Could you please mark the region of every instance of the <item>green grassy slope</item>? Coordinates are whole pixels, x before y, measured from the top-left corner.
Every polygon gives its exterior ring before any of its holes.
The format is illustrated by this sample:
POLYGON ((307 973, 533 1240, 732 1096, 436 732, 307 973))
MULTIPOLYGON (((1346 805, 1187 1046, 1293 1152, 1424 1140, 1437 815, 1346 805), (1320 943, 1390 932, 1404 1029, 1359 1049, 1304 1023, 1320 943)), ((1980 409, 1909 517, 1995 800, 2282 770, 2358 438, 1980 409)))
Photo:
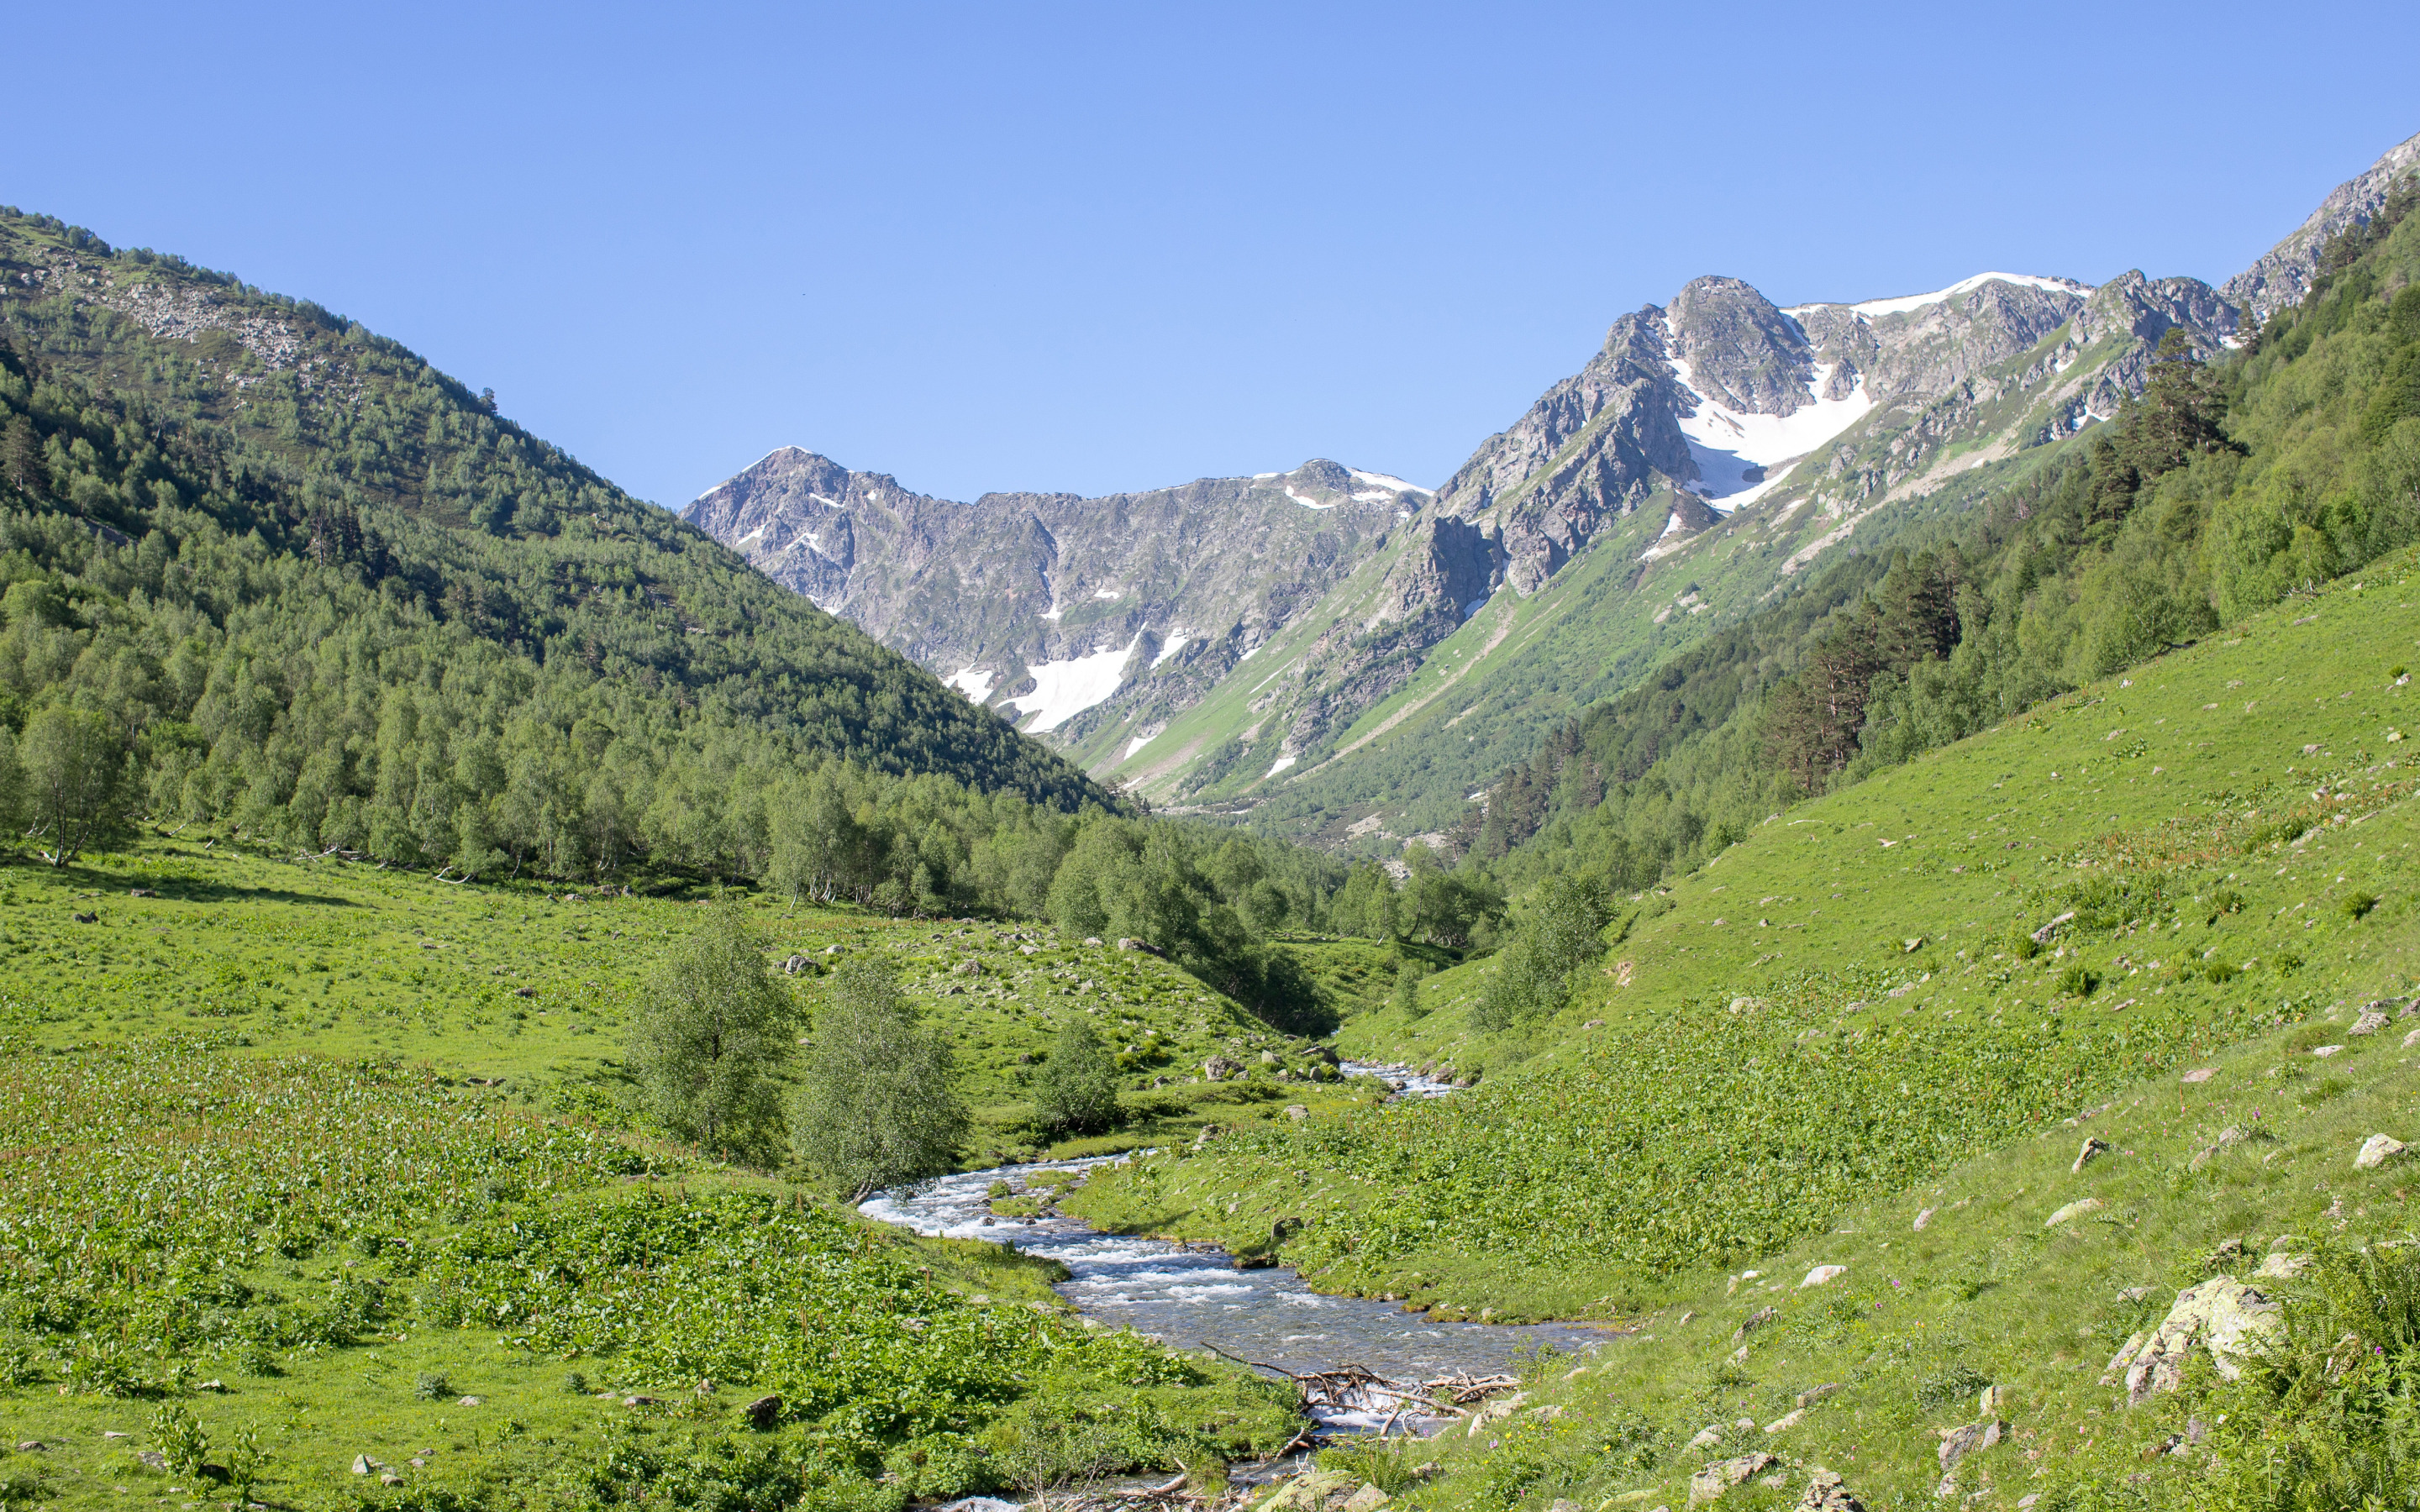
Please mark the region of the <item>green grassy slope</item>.
POLYGON ((1474 1096, 1245 1141, 1094 1183, 1094 1211, 1186 1232, 1221 1233, 1211 1197, 1311 1218, 1294 1252, 1327 1286, 1429 1293, 1447 1308, 1621 1314, 1660 1294, 1665 1278, 1722 1258, 1757 1256, 1824 1223, 1841 1204, 1924 1179, 1946 1162, 1992 1148, 2142 1073, 2347 998, 2387 992, 2412 971, 2409 782, 2399 760, 2407 688, 2395 681, 2420 634, 2408 552, 2351 582, 1869 782, 1789 811, 1669 891, 1629 902, 1613 950, 1571 1004, 1526 1045, 1484 1041, 1468 1030, 1483 961, 1432 979, 1417 1021, 1390 1009, 1349 1023, 1341 1040, 1353 1052, 1487 1072, 1474 1096), (2016 958, 2015 940, 2073 911, 2030 961, 2016 958))
POLYGON ((1096 1466, 1164 1467, 1273 1443, 1293 1431, 1289 1400, 1233 1370, 1202 1367, 1129 1335, 1091 1335, 1044 1289, 1053 1269, 991 1245, 911 1241, 786 1188, 524 1112, 498 1089, 458 1087, 427 1072, 257 1054, 224 1031, 44 1053, 10 1033, 0 1067, 0 1130, 13 1156, 0 1172, 0 1395, 14 1452, 0 1460, 12 1503, 73 1507, 225 1501, 233 1489, 270 1505, 585 1506, 661 1494, 740 1510, 811 1504, 895 1509, 908 1496, 1003 1487, 1096 1466))
MULTIPOLYGON (((623 1073, 621 1041, 647 972, 699 916, 694 900, 523 886, 458 887, 364 863, 272 857, 193 829, 69 867, 0 866, 0 1412, 36 1451, 0 1456, 11 1500, 70 1507, 122 1504, 127 1496, 225 1499, 220 1482, 135 1458, 163 1444, 169 1409, 198 1421, 221 1467, 251 1429, 269 1457, 257 1497, 271 1504, 593 1505, 671 1486, 735 1509, 814 1504, 893 1509, 906 1500, 1127 1468, 1167 1470, 1269 1448, 1295 1431, 1290 1395, 1138 1340, 1078 1328, 1047 1288, 1055 1268, 990 1244, 911 1240, 783 1179, 699 1160, 653 1133, 623 1073), (349 1468, 364 1453, 402 1479, 393 1489, 349 1468), (752 1428, 742 1407, 779 1395, 778 1423, 752 1428)), ((760 896, 742 904, 799 999, 804 1030, 832 951, 888 959, 924 1015, 951 1034, 974 1119, 970 1162, 1183 1141, 1206 1120, 1230 1128, 1368 1101, 1369 1086, 1331 1080, 1323 1059, 1152 954, 1087 945, 1039 927, 900 920, 850 909, 792 909, 760 896), (1050 1146, 1027 1128, 1027 1081, 1063 1021, 1081 1014, 1117 1052, 1126 1122, 1114 1134, 1050 1146), (1214 1053, 1247 1063, 1245 1077, 1208 1084, 1198 1063, 1214 1053)), ((1372 975, 1373 947, 1292 946, 1342 995, 1372 975)))
MULTIPOLYGON (((622 1034, 656 959, 690 926, 695 905, 681 900, 518 887, 465 887, 342 860, 271 860, 190 832, 61 871, 23 864, 0 872, 0 1015, 37 1048, 120 1045, 175 1030, 226 1029, 256 1054, 324 1056, 499 1082, 521 1104, 627 1125, 622 1034)), ((895 964, 911 997, 953 1033, 962 1090, 977 1115, 968 1161, 984 1165, 1038 1152, 1025 1123, 1032 1069, 1068 1017, 1085 1016, 1118 1059, 1130 1118, 1125 1129, 1058 1151, 1125 1148, 1187 1134, 1202 1120, 1278 1117, 1286 1102, 1349 1100, 1366 1093, 1311 1079, 1320 1058, 1164 959, 1066 938, 1046 926, 900 920, 860 910, 797 909, 756 896, 745 907, 775 962, 804 958, 795 995, 812 1013, 821 967, 844 953, 871 952, 895 964), (1200 1064, 1214 1054, 1253 1064, 1244 1081, 1203 1083, 1200 1064)), ((1342 1008, 1375 949, 1351 944, 1290 947, 1336 982, 1342 1008)))
POLYGON ((2156 1327, 2180 1290, 2222 1273, 2252 1280, 2289 1305, 2318 1310, 2366 1243, 2412 1239, 2409 1168, 2354 1169, 2354 1154, 2373 1133, 2412 1134, 2420 1075, 2403 1041, 2417 1018, 2355 1036, 2351 1004, 2199 1060, 2190 1084, 2173 1071, 2098 1095, 2076 1114, 1991 1154, 1950 1165, 1907 1191, 1846 1205, 1817 1233, 1732 1270, 1692 1273, 1590 1358, 1538 1361, 1517 1414, 1405 1454, 1442 1467, 1414 1504, 1424 1508, 1684 1504, 1691 1476, 1711 1461, 1771 1453, 1777 1489, 1752 1480, 1722 1503, 1750 1508, 1792 1505, 1819 1466, 1839 1473, 1869 1509, 1939 1505, 1941 1433, 1985 1418, 1980 1391, 1998 1386, 2001 1441, 1957 1464, 1951 1495, 2006 1508, 2033 1493, 2050 1507, 2343 1504, 2239 1497, 2238 1474, 2257 1484, 2273 1456, 2290 1489, 2295 1462, 2265 1380, 2231 1389, 2200 1359, 2183 1389, 2130 1410, 2103 1369, 2130 1336, 2156 1327), (2272 1255, 2331 1254, 2295 1281, 2256 1277, 2272 1255), (2086 1137, 2109 1146, 2079 1172, 2072 1167, 2086 1137), (2102 1206, 2053 1227, 2051 1215, 2087 1198, 2102 1206), (1803 1284, 1819 1266, 1844 1268, 1816 1286, 1803 1284), (1743 1339, 1735 1331, 1768 1307, 1773 1313, 1743 1339), (2347 1047, 2325 1060, 2310 1053, 2324 1043, 2347 1047))

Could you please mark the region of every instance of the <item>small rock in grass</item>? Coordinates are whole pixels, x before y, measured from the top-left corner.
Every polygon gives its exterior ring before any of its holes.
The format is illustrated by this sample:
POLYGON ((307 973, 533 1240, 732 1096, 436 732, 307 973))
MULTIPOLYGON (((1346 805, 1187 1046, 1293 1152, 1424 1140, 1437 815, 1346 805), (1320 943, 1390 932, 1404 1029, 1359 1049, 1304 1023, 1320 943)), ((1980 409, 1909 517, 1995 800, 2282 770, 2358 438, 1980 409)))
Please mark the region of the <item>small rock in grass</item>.
POLYGON ((1823 1286, 1847 1271, 1846 1265, 1827 1264, 1812 1267, 1801 1284, 1801 1288, 1823 1286))
POLYGON ((751 1427, 760 1431, 769 1430, 777 1425, 783 1404, 782 1398, 776 1395, 768 1395, 750 1402, 743 1410, 743 1415, 751 1427))
POLYGON ((357 1455, 350 1468, 351 1473, 358 1475, 368 1475, 380 1468, 379 1463, 364 1452, 357 1455))
POLYGON ((628 1408, 636 1408, 645 1406, 657 1405, 660 1399, 651 1396, 642 1395, 632 1395, 624 1397, 622 1405, 628 1408))
POLYGON ((2356 1156, 2354 1164, 2357 1169, 2368 1169, 2375 1168, 2405 1152, 2410 1147, 2402 1142, 2383 1134, 2374 1134, 2365 1141, 2356 1156))
POLYGON ((1311 1114, 1307 1106, 1299 1104, 1289 1104, 1283 1110, 1284 1116, 1290 1119, 1298 1121, 1307 1119, 1311 1114))
POLYGON ((102 1437, 106 1440, 123 1439, 131 1436, 128 1432, 115 1430, 103 1430, 102 1437))
POLYGON ((1936 1452, 1938 1461, 1945 1476, 1967 1455, 1991 1447, 1998 1443, 2005 1426, 1996 1418, 1946 1430, 1936 1452))
POLYGON ((458 1406, 465 1408, 475 1408, 482 1405, 482 1398, 475 1396, 464 1396, 458 1399, 458 1406))
POLYGON ((2072 1220, 2102 1209, 2105 1205, 2098 1197, 2086 1197, 2061 1207, 2045 1221, 2044 1227, 2058 1227, 2072 1220))
POLYGON ((1845 1485, 1842 1477, 1836 1473, 1818 1467, 1796 1506, 1796 1512, 1866 1512, 1865 1506, 1845 1485))
POLYGON ((136 1452, 136 1458, 148 1468, 163 1473, 167 1473, 168 1468, 165 1456, 161 1450, 142 1450, 136 1452))
POLYGON ((2415 1028, 2408 1033, 2404 1039, 2401 1047, 2405 1049, 2412 1049, 2416 1045, 2420 1045, 2420 1028, 2415 1028))
POLYGON ((1777 1317, 1779 1311, 1771 1305, 1758 1310, 1745 1319, 1733 1334, 1732 1340, 1735 1344, 1741 1342, 1750 1334, 1777 1317))
POLYGON ((2182 1078, 2183 1083, 2194 1084, 2207 1082, 2216 1074, 2216 1068, 2197 1068, 2186 1072, 2182 1078))
POLYGON ((47 1446, 42 1441, 28 1441, 19 1442, 16 1447, 18 1453, 39 1453, 47 1452, 47 1446))
POLYGON ((2266 1257, 2256 1273, 2256 1278, 2289 1280, 2298 1276, 2316 1259, 2313 1254, 2273 1253, 2266 1257))
POLYGON ((380 1478, 381 1484, 388 1487, 398 1487, 404 1484, 403 1476, 392 1472, 381 1473, 380 1478))
POLYGON ((1914 1221, 1913 1227, 1915 1231, 1921 1231, 1926 1228, 1937 1211, 1932 1208, 1925 1208, 1918 1213, 1914 1221))
POLYGON ((2341 1053, 2347 1046, 2339 1044, 2317 1046, 2309 1052, 2314 1057, 2326 1058, 2341 1053))
POLYGON ((1840 1383, 1833 1382, 1819 1385, 1797 1395, 1792 1404, 1795 1408, 1806 1409, 1839 1392, 1841 1388, 1840 1383))
POLYGON ((1760 1452, 1754 1452, 1732 1459, 1712 1463, 1691 1476, 1689 1504, 1693 1506, 1717 1500, 1731 1489, 1762 1473, 1777 1462, 1773 1456, 1760 1452))
POLYGON ((1764 1426, 1763 1431, 1769 1435, 1779 1434, 1796 1426, 1805 1417, 1806 1410, 1802 1408, 1794 1410, 1773 1422, 1764 1426))
POLYGON ((1712 1447, 1719 1443, 1724 1431, 1720 1426, 1711 1426, 1702 1429, 1686 1443, 1683 1450, 1690 1452, 1712 1447))
POLYGON ((2389 1022, 2385 1013, 2371 1011, 2361 1012, 2348 1033, 2354 1036, 2364 1036, 2372 1034, 2384 1027, 2389 1022))
POLYGON ((1363 1486, 1343 1502, 1339 1512, 1375 1512, 1375 1509, 1387 1505, 1392 1498, 1381 1489, 1373 1484, 1363 1486))
POLYGON ((2096 1137, 2088 1137, 2083 1144, 2079 1153, 2071 1168, 2071 1174, 2080 1173, 2084 1167, 2097 1156, 2108 1152, 2113 1147, 2096 1137))

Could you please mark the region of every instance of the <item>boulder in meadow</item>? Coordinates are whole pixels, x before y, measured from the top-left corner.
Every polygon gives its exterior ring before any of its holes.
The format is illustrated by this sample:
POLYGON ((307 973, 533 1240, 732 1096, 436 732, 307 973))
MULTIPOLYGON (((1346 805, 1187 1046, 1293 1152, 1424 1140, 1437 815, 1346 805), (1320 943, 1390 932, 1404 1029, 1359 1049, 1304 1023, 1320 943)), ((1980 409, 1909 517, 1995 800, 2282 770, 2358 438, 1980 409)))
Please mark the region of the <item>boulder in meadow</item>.
POLYGON ((1727 1492, 1778 1462, 1773 1456, 1759 1451, 1730 1459, 1711 1463, 1691 1476, 1688 1505, 1695 1506, 1716 1501, 1727 1492))
POLYGON ((2147 1336, 2138 1335, 2111 1363, 2111 1373, 2122 1369, 2130 1406, 2180 1384, 2194 1348, 2207 1348, 2220 1375, 2233 1381, 2242 1375, 2241 1361, 2262 1347, 2276 1333, 2279 1306, 2263 1292, 2232 1276, 2223 1274, 2180 1292, 2165 1319, 2147 1336))
POLYGON ((2411 1148, 2404 1143, 2381 1133, 2373 1134, 2365 1141, 2356 1155, 2354 1163, 2356 1169, 2373 1169, 2404 1154, 2411 1148))

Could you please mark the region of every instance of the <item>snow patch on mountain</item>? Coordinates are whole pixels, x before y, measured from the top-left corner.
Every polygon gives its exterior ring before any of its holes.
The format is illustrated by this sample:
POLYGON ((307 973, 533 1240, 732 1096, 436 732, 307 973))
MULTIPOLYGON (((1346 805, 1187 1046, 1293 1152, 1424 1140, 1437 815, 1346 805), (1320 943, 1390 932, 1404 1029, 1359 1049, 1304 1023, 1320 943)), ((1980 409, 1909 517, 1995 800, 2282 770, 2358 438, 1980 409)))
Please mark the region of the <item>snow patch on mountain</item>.
POLYGON ((1151 734, 1139 735, 1130 739, 1120 760, 1129 760, 1141 748, 1156 737, 1156 731, 1151 734))
POLYGON ((1304 496, 1296 492, 1289 484, 1283 490, 1287 498, 1298 504, 1313 510, 1325 510, 1336 507, 1334 501, 1323 502, 1304 496))
POLYGON ((960 671, 945 680, 946 685, 960 691, 976 704, 985 703, 998 675, 996 671, 976 670, 970 667, 960 671))
POLYGON ((1153 669, 1156 669, 1179 654, 1190 641, 1192 638, 1185 632, 1175 632, 1164 640, 1159 652, 1151 664, 1153 669))
POLYGON ((1751 501, 1779 484, 1791 464, 1843 432, 1874 409, 1862 374, 1853 383, 1849 395, 1836 400, 1821 397, 1837 365, 1818 365, 1808 390, 1808 403, 1783 416, 1733 412, 1702 395, 1688 359, 1675 356, 1671 362, 1682 384, 1695 402, 1695 412, 1678 421, 1701 477, 1693 490, 1727 510, 1751 501))
MULTIPOLYGON (((1846 307, 1869 319, 1895 314, 1902 314, 1949 300, 1993 281, 2084 297, 2093 292, 2093 286, 2070 279, 1991 271, 1972 276, 1944 289, 1926 294, 1883 299, 1851 303, 1846 307)), ((1828 301, 1818 301, 1789 308, 1781 312, 1795 317, 1828 301)))
POLYGON ((1396 493, 1411 492, 1427 493, 1433 491, 1409 483, 1398 477, 1348 468, 1349 474, 1357 481, 1396 493))
POLYGON ((1141 640, 1139 631, 1133 642, 1063 661, 1045 663, 1029 669, 1035 681, 1035 689, 1012 701, 1022 717, 1031 717, 1023 728, 1028 733, 1049 732, 1082 711, 1105 701, 1116 692, 1124 678, 1124 668, 1141 640))

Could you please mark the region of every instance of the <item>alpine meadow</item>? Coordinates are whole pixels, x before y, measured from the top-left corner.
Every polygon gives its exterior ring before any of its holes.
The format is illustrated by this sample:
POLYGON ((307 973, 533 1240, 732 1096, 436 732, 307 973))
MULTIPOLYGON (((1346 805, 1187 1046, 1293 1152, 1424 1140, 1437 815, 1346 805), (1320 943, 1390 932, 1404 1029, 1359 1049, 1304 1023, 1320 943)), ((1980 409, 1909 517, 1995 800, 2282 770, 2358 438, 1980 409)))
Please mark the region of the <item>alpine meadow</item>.
POLYGON ((1640 1512, 1727 1508, 2306 1509, 2420 1505, 2420 138, 2412 138, 2233 280, 1986 273, 1926 296, 1779 307, 1739 278, 1706 277, 1615 322, 1602 347, 1435 489, 1337 462, 1108 496, 999 491, 961 504, 785 446, 675 512, 629 495, 412 351, 326 309, 37 212, 0 207, 0 1509, 838 1512, 1640 1512))

